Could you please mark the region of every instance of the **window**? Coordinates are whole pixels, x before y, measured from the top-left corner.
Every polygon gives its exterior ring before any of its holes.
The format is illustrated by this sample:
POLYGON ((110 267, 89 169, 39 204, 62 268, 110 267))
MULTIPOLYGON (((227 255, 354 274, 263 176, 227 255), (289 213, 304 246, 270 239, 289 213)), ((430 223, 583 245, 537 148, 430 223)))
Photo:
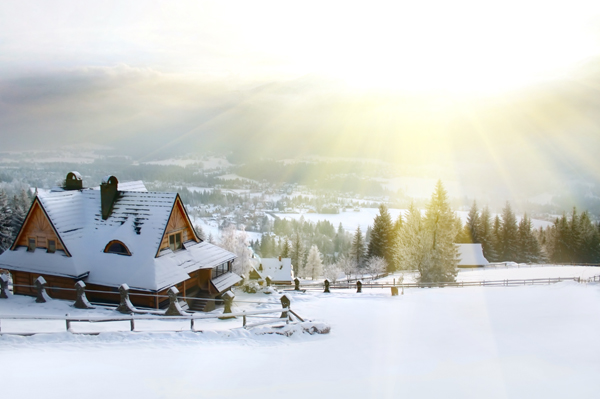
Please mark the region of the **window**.
POLYGON ((112 253, 122 255, 131 256, 131 253, 125 245, 125 244, 119 241, 115 240, 112 240, 114 241, 109 242, 105 248, 104 252, 107 253, 112 253))
POLYGON ((169 235, 169 246, 172 251, 176 251, 177 250, 182 249, 182 236, 181 232, 169 235))
POLYGON ((56 249, 56 244, 55 240, 48 240, 47 248, 47 252, 50 253, 55 253, 56 249))
POLYGON ((229 263, 224 263, 220 265, 219 265, 212 269, 212 277, 213 279, 222 275, 230 271, 230 267, 229 263))
POLYGON ((28 239, 28 247, 27 251, 32 252, 34 252, 36 247, 36 238, 31 237, 29 238, 28 239))

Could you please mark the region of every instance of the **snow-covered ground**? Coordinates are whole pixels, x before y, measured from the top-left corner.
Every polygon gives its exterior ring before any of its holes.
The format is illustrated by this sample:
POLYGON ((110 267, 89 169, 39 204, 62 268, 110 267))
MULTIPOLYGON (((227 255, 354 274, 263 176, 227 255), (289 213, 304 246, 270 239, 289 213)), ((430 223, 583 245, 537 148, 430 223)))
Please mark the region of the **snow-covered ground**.
MULTIPOLYGON (((291 220, 294 219, 299 220, 302 216, 306 220, 316 223, 318 221, 327 220, 337 227, 341 222, 345 230, 354 232, 359 225, 364 234, 369 225, 373 225, 374 218, 379 214, 378 208, 360 208, 360 212, 349 211, 341 212, 337 214, 301 213, 275 213, 279 218, 291 220)), ((532 219, 533 228, 538 228, 542 226, 545 228, 553 224, 551 222, 534 219, 532 219)), ((397 219, 400 213, 404 214, 407 211, 404 209, 388 209, 393 220, 397 219)), ((464 211, 455 212, 460 219, 462 223, 466 224, 468 212, 464 211)), ((516 220, 520 221, 521 217, 519 215, 516 220)))
MULTIPOLYGON (((515 266, 505 267, 487 267, 463 269, 459 269, 456 279, 458 282, 479 281, 493 281, 510 279, 515 280, 555 278, 569 278, 580 277, 583 281, 596 276, 600 276, 600 267, 580 266, 540 265, 515 264, 515 266)), ((407 272, 403 273, 397 272, 375 281, 377 282, 391 283, 402 275, 405 283, 412 283, 416 282, 416 274, 413 272, 407 272)))
MULTIPOLYGON (((546 286, 480 288, 407 289, 404 296, 390 297, 388 290, 373 289, 360 294, 349 291, 338 291, 332 294, 309 292, 302 294, 290 293, 293 309, 303 317, 325 321, 332 327, 329 335, 296 334, 291 337, 272 335, 254 335, 252 331, 156 333, 103 333, 99 335, 43 334, 30 337, 0 336, 0 371, 3 397, 63 397, 65 392, 80 393, 87 398, 165 397, 254 398, 276 397, 297 398, 399 398, 598 398, 597 377, 600 373, 600 347, 596 344, 600 331, 600 285, 566 282, 546 286)), ((277 295, 239 294, 237 298, 277 302, 277 295)), ((0 301, 0 313, 5 313, 15 298, 0 301)), ((33 304, 33 298, 26 298, 36 310, 48 305, 33 304)), ((54 312, 66 311, 58 306, 54 312)))

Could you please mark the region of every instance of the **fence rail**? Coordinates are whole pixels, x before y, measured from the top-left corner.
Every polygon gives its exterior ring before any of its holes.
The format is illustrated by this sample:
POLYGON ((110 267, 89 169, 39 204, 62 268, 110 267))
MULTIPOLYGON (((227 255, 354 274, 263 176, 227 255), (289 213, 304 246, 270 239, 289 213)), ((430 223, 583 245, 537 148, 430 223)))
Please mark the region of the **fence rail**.
MULTIPOLYGON (((72 330, 72 323, 76 322, 97 323, 119 322, 128 321, 130 324, 130 331, 140 332, 142 330, 136 329, 135 321, 161 320, 159 321, 174 320, 190 320, 190 331, 195 332, 201 331, 195 329, 195 321, 199 320, 218 319, 229 319, 242 317, 242 328, 248 329, 260 325, 279 323, 283 323, 288 324, 293 321, 289 313, 295 314, 288 306, 268 309, 254 310, 222 314, 200 314, 196 313, 188 315, 173 316, 137 314, 109 316, 60 316, 38 315, 0 315, 0 335, 4 334, 17 335, 31 335, 36 333, 14 332, 8 332, 2 331, 2 320, 25 320, 64 321, 66 326, 66 331, 73 333, 78 333, 72 330), (263 321, 252 324, 247 324, 247 317, 269 318, 267 315, 275 313, 282 314, 278 317, 271 317, 271 320, 263 321)), ((165 331, 173 332, 182 330, 173 328, 165 331)), ((81 332, 84 334, 96 334, 99 332, 81 332)), ((298 321, 303 321, 297 315, 298 321)))

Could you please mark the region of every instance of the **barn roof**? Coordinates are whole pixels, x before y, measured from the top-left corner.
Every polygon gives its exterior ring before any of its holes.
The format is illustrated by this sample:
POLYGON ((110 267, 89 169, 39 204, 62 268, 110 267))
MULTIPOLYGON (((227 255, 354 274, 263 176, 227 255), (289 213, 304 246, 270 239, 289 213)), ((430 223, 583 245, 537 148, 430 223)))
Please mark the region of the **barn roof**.
POLYGON ((119 187, 132 188, 137 191, 120 191, 109 216, 105 221, 101 214, 100 190, 94 189, 52 191, 38 195, 39 202, 71 255, 67 256, 62 250, 47 254, 44 250, 29 252, 22 246, 13 251, 6 251, 0 258, 0 264, 11 269, 67 276, 76 278, 89 273, 85 281, 89 283, 113 286, 127 283, 131 288, 153 290, 160 290, 190 278, 188 273, 202 268, 211 268, 235 258, 234 254, 209 243, 190 241, 184 244, 185 250, 174 251, 164 250, 155 256, 159 247, 173 208, 178 197, 178 193, 148 192, 141 182, 119 183, 119 187), (114 240, 121 241, 131 251, 131 256, 103 252, 108 243, 114 240))
POLYGON ((458 264, 459 267, 472 266, 486 266, 490 264, 483 255, 482 246, 479 242, 478 244, 456 244, 458 249, 458 253, 460 260, 458 264))

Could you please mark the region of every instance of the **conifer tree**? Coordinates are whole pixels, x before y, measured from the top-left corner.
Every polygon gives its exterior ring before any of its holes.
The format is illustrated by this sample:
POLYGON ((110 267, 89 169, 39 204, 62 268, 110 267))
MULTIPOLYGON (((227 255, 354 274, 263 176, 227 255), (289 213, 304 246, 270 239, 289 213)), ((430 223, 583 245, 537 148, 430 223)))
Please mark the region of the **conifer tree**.
POLYGON ((12 215, 12 211, 10 206, 8 200, 7 196, 4 190, 0 189, 0 253, 1 253, 8 249, 12 244, 13 238, 12 215))
POLYGON ((522 263, 529 263, 538 262, 540 259, 540 247, 538 241, 533 232, 531 221, 526 213, 525 213, 518 225, 518 237, 516 261, 522 263))
POLYGON ((309 251, 307 259, 305 268, 306 272, 305 271, 306 276, 310 275, 313 280, 319 278, 323 273, 323 266, 321 258, 321 254, 318 249, 317 245, 312 245, 309 251))
POLYGON ((457 249, 454 243, 456 235, 456 225, 455 216, 450 207, 446 191, 439 180, 426 209, 426 213, 423 223, 423 248, 425 252, 418 269, 419 273, 419 278, 421 282, 444 282, 455 281, 457 270, 458 258, 457 249))
POLYGON ((375 217, 370 241, 368 245, 368 257, 378 256, 383 258, 386 260, 388 267, 388 271, 393 270, 395 254, 394 253, 395 250, 394 245, 395 243, 393 237, 393 225, 392 220, 387 208, 384 204, 381 204, 379 208, 380 214, 375 217))
POLYGON ((405 216, 406 218, 403 224, 403 228, 398 237, 398 256, 399 268, 402 270, 415 270, 421 262, 424 253, 423 244, 422 218, 420 210, 417 209, 414 203, 411 203, 405 216))
POLYGON ((516 218, 508 201, 502 213, 502 222, 501 222, 498 240, 498 255, 501 261, 515 261, 517 257, 518 247, 518 228, 516 218))
POLYGON ((480 218, 479 213, 476 202, 474 201, 471 207, 467 216, 467 220, 463 232, 463 243, 480 243, 479 230, 480 218))
POLYGON ((282 258, 289 258, 291 252, 290 243, 287 237, 286 236, 283 240, 283 243, 281 253, 282 258))
POLYGON ((363 236, 361 231, 360 226, 358 226, 353 238, 350 253, 353 258, 358 266, 359 267, 363 266, 363 262, 365 255, 365 245, 363 236))
POLYGON ((488 207, 486 206, 482 211, 479 217, 479 222, 477 226, 477 236, 479 240, 482 245, 483 254, 486 259, 491 262, 496 261, 496 255, 494 247, 493 232, 492 224, 491 219, 491 215, 488 207))
POLYGON ((586 211, 580 215, 579 222, 581 235, 580 254, 579 260, 583 263, 600 263, 600 232, 592 223, 588 212, 586 211))
POLYGON ((303 262, 304 252, 302 241, 299 233, 297 231, 292 237, 291 256, 291 260, 293 267, 295 275, 299 275, 301 268, 303 262))

